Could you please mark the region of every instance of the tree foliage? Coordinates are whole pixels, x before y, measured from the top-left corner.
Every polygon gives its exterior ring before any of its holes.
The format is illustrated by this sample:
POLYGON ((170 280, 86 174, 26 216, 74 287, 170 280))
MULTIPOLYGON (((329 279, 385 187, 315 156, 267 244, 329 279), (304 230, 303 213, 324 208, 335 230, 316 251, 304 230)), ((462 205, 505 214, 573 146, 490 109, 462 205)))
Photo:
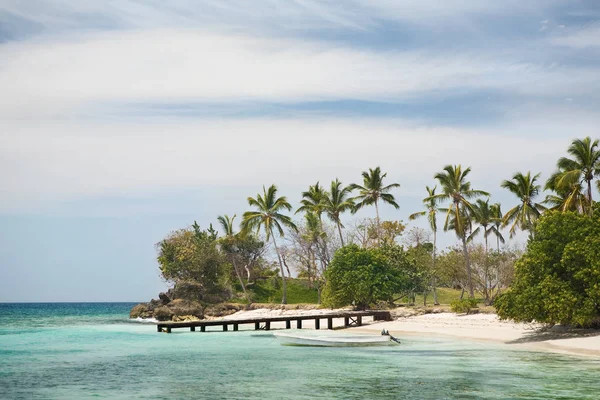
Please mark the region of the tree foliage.
POLYGON ((330 307, 340 307, 352 304, 357 308, 363 309, 380 301, 391 301, 395 294, 402 292, 407 286, 407 274, 402 270, 410 263, 405 255, 398 251, 389 250, 362 248, 352 244, 341 248, 335 254, 325 274, 326 278, 326 283, 323 295, 323 304, 330 307))
POLYGON ((598 324, 600 316, 600 210, 596 202, 596 211, 592 217, 586 216, 573 212, 550 212, 542 216, 538 222, 535 236, 528 244, 526 254, 517 262, 515 279, 510 291, 499 297, 495 303, 498 313, 501 318, 527 322, 535 321, 544 323, 586 326, 598 324))

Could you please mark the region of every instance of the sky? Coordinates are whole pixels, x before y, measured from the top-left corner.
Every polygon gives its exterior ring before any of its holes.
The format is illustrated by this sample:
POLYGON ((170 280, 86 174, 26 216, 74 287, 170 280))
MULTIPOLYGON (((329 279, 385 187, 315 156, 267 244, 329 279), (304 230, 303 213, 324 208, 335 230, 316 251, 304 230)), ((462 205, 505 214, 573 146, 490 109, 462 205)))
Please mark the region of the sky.
MULTIPOLYGON (((393 192, 401 208, 381 207, 382 218, 407 222, 409 215, 421 209, 426 185, 435 185, 433 175, 449 163, 470 166, 473 187, 491 192, 491 202, 501 202, 505 211, 518 203, 499 183, 518 172, 540 173, 544 183, 573 138, 600 137, 600 2, 593 0, 523 0, 489 1, 449 0, 392 1, 234 0, 32 0, 22 1, 0 0, 0 283, 0 301, 147 301, 168 287, 159 277, 155 245, 171 231, 198 221, 204 228, 222 214, 241 214, 248 209, 246 199, 274 182, 295 206, 303 190, 317 181, 326 184, 336 177, 345 183, 360 182, 360 172, 379 165, 400 188, 393 192)), ((439 241, 442 247, 454 245, 455 235, 442 232, 439 241)), ((374 216, 374 210, 365 210, 360 216, 374 216)), ((425 228, 426 220, 409 224, 425 228)), ((523 243, 520 234, 511 243, 523 243)))

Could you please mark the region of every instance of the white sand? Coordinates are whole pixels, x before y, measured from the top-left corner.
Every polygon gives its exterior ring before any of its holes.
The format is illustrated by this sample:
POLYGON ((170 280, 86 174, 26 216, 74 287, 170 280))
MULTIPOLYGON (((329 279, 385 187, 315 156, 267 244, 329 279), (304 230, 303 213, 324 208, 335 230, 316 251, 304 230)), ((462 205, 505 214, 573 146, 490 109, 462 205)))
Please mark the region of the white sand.
MULTIPOLYGON (((364 319, 366 325, 350 329, 371 332, 379 332, 383 329, 389 330, 392 335, 402 337, 402 335, 422 335, 450 336, 472 340, 492 341, 506 344, 512 347, 525 349, 547 351, 596 357, 600 358, 600 332, 587 334, 587 336, 577 337, 573 333, 555 331, 539 332, 540 325, 515 323, 501 320, 494 314, 457 315, 453 313, 436 313, 416 316, 400 317, 393 321, 381 322, 371 322, 369 317, 364 319)), ((260 309, 249 311, 241 311, 224 318, 231 319, 303 315, 324 315, 343 310, 279 310, 260 309)), ((314 327, 314 321, 304 321, 302 327, 310 329, 314 327)), ((333 321, 336 327, 343 326, 343 319, 337 319, 333 321)), ((283 328, 285 323, 273 323, 272 328, 283 328)), ((322 320, 321 330, 325 325, 322 320)))

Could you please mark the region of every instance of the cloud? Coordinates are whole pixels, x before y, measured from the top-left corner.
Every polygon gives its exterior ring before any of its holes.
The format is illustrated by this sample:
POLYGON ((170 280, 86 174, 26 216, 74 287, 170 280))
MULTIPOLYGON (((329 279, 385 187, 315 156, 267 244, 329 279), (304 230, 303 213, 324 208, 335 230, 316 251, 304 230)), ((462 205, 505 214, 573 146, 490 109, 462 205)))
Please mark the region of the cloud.
POLYGON ((555 45, 569 47, 577 49, 592 49, 600 47, 600 23, 593 23, 580 28, 575 28, 567 32, 563 35, 554 37, 551 42, 555 45))
POLYGON ((568 143, 564 137, 548 138, 541 147, 537 138, 528 138, 522 130, 489 129, 485 132, 424 125, 394 120, 291 119, 256 119, 239 120, 206 120, 100 123, 93 121, 72 123, 52 121, 8 124, 4 131, 20 133, 0 137, 0 156, 3 179, 1 209, 5 212, 12 210, 38 210, 49 203, 107 195, 135 195, 207 187, 242 188, 274 183, 301 188, 317 180, 327 182, 337 176, 345 182, 355 180, 364 169, 378 165, 389 172, 389 176, 403 184, 402 194, 419 196, 424 184, 431 183, 433 173, 447 164, 460 164, 473 166, 473 177, 479 187, 496 188, 500 181, 516 171, 527 170, 551 172, 558 156, 563 153, 568 143))
POLYGON ((3 89, 3 96, 0 100, 0 118, 26 118, 38 115, 57 116, 91 113, 95 110, 130 102, 183 102, 187 101, 226 102, 255 101, 292 102, 349 99, 389 101, 439 94, 450 90, 488 89, 527 95, 552 95, 574 97, 580 93, 597 92, 596 69, 590 69, 533 63, 523 59, 484 54, 431 52, 423 50, 411 51, 386 51, 364 50, 320 42, 289 39, 273 39, 182 30, 154 30, 113 32, 83 36, 77 39, 36 41, 12 43, 0 46, 0 85, 3 89))

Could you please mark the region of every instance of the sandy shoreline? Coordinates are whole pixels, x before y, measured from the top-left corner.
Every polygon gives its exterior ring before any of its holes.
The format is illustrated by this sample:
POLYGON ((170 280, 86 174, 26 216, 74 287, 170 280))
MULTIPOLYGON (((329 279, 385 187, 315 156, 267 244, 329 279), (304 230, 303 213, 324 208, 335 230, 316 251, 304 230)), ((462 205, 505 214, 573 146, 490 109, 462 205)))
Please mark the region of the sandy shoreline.
MULTIPOLYGON (((392 321, 380 322, 373 322, 367 321, 362 327, 349 328, 356 331, 371 332, 379 332, 383 329, 389 330, 392 335, 401 337, 405 335, 416 336, 447 336, 470 340, 483 341, 490 341, 525 350, 544 351, 600 358, 600 331, 563 331, 555 329, 540 332, 538 325, 516 323, 505 321, 500 321, 495 314, 457 315, 453 313, 433 313, 422 315, 399 317, 392 321)), ((228 319, 304 315, 325 315, 339 310, 279 310, 257 309, 259 310, 243 311, 224 317, 228 319)), ((306 320, 302 328, 314 329, 314 323, 306 320)), ((339 320, 333 325, 338 327, 343 325, 343 321, 339 320)), ((280 328, 276 324, 272 328, 280 328)))

